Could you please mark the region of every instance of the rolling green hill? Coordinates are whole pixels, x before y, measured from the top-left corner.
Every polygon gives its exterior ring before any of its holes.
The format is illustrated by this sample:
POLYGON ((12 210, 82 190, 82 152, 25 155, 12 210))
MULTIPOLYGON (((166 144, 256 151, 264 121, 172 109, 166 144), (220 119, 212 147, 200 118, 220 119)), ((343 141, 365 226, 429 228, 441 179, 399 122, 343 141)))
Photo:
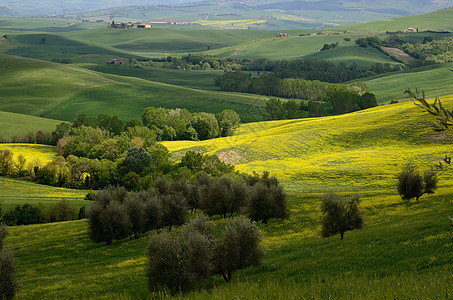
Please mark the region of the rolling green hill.
POLYGON ((77 114, 96 115, 101 114, 117 115, 124 120, 141 117, 142 110, 149 106, 172 108, 184 107, 193 112, 202 111, 216 113, 224 109, 231 108, 238 112, 244 122, 262 120, 266 97, 262 96, 199 90, 150 81, 143 79, 98 73, 76 67, 4 55, 0 55, 0 63, 5 71, 0 74, 2 101, 0 105, 0 110, 50 118, 60 120, 72 120, 77 114))
MULTIPOLYGON (((440 139, 444 133, 435 133, 429 125, 434 122, 432 117, 410 102, 388 105, 344 115, 310 119, 265 122, 245 124, 236 136, 199 142, 183 141, 167 142, 163 143, 173 154, 177 158, 190 149, 216 155, 228 162, 235 164, 239 170, 248 173, 267 170, 276 175, 284 182, 287 190, 320 192, 328 189, 355 190, 365 186, 370 189, 393 189, 395 185, 395 176, 407 162, 417 163, 428 169, 444 156, 451 151, 451 137, 440 139)), ((442 97, 445 107, 453 107, 453 96, 442 97)), ((443 184, 452 184, 453 175, 450 171, 443 179, 443 184)))
POLYGON ((78 209, 82 206, 89 206, 90 202, 83 199, 87 193, 87 191, 79 190, 73 190, 42 185, 22 180, 0 177, 0 189, 2 192, 0 196, 0 202, 2 205, 2 212, 5 213, 13 209, 18 205, 29 204, 35 205, 42 204, 45 208, 64 199, 69 200, 72 206, 78 209))
POLYGON ((0 133, 8 137, 15 135, 23 134, 31 131, 35 132, 41 130, 49 132, 55 130, 56 125, 62 122, 60 121, 54 120, 36 117, 27 115, 5 112, 0 111, 0 133))
MULTIPOLYGON (((395 190, 395 176, 407 162, 412 162, 423 168, 429 168, 451 150, 452 133, 435 133, 430 126, 434 118, 410 102, 379 107, 347 115, 314 119, 252 123, 244 125, 235 136, 200 142, 169 142, 164 144, 177 156, 186 150, 195 149, 208 153, 216 153, 226 161, 238 163, 237 169, 245 172, 268 170, 282 181, 289 194, 288 200, 291 216, 286 220, 272 220, 266 225, 260 224, 266 255, 262 265, 234 273, 232 282, 225 284, 218 275, 186 295, 174 298, 195 299, 230 298, 253 299, 290 299, 295 297, 348 299, 352 296, 362 299, 379 299, 385 297, 406 299, 415 296, 425 299, 441 298, 452 293, 451 276, 453 269, 451 258, 453 233, 447 217, 452 214, 453 175, 449 169, 440 176, 439 189, 434 195, 424 195, 417 201, 403 202, 395 190), (337 235, 323 240, 320 235, 319 195, 330 190, 340 191, 349 194, 360 192, 362 196, 361 208, 365 217, 364 229, 346 233, 342 242, 337 235)), ((86 220, 51 224, 13 227, 5 243, 14 247, 22 288, 17 295, 17 299, 85 297, 100 298, 123 298, 170 297, 170 294, 152 294, 148 292, 144 268, 147 239, 115 241, 110 248, 89 241, 86 220)), ((443 98, 446 107, 453 107, 453 96, 443 98)), ((0 184, 11 184, 5 178, 0 184)))
POLYGON ((424 89, 427 95, 432 97, 448 95, 452 93, 453 89, 453 63, 447 64, 440 64, 410 69, 394 73, 390 73, 372 78, 361 79, 369 86, 372 92, 376 94, 378 102, 382 104, 387 103, 395 99, 404 100, 405 98, 403 91, 409 88, 413 89, 418 88, 424 89))
POLYGON ((392 19, 377 21, 366 23, 348 25, 335 28, 335 30, 342 31, 347 30, 345 31, 374 32, 398 31, 399 30, 403 31, 410 27, 415 28, 419 28, 420 31, 432 30, 439 31, 453 31, 453 24, 451 21, 453 18, 453 7, 432 12, 420 15, 410 16, 392 19))

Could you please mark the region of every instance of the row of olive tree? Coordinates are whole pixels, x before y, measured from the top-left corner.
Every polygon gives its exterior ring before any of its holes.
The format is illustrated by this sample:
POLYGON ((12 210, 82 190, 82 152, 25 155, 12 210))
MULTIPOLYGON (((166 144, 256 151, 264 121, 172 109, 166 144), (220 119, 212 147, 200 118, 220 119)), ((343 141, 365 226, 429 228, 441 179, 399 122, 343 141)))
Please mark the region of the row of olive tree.
POLYGON ((123 187, 110 187, 94 194, 94 200, 87 214, 89 220, 90 236, 93 241, 105 243, 110 246, 114 239, 122 239, 128 236, 139 238, 143 232, 168 226, 170 231, 174 225, 184 225, 189 209, 193 212, 200 208, 210 216, 217 214, 224 218, 232 216, 237 213, 247 213, 253 221, 262 221, 264 225, 272 218, 287 218, 289 214, 285 194, 282 187, 276 178, 265 171, 262 175, 255 174, 247 177, 245 182, 242 177, 236 175, 233 179, 225 176, 218 178, 211 178, 205 174, 198 176, 197 180, 191 183, 187 182, 185 178, 170 182, 165 178, 160 178, 155 181, 153 187, 145 191, 137 192, 129 192, 123 187))
POLYGON ((260 245, 260 231, 255 223, 244 217, 238 217, 228 220, 221 234, 216 236, 214 232, 220 232, 215 227, 214 223, 202 214, 198 216, 186 224, 178 235, 172 235, 165 231, 160 234, 154 233, 151 237, 148 247, 146 270, 149 288, 153 291, 167 289, 174 292, 186 290, 205 280, 214 274, 220 274, 226 282, 230 281, 235 270, 260 265, 264 252, 260 245))
POLYGON ((153 229, 163 228, 169 226, 170 231, 173 225, 180 225, 184 224, 188 213, 188 207, 186 198, 180 193, 176 192, 166 193, 161 193, 157 190, 152 189, 147 191, 128 193, 124 187, 110 187, 95 194, 95 200, 91 205, 88 211, 87 216, 89 220, 89 234, 92 241, 99 242, 105 242, 107 246, 111 245, 114 239, 122 239, 128 236, 132 239, 132 236, 139 238, 143 233, 153 229))

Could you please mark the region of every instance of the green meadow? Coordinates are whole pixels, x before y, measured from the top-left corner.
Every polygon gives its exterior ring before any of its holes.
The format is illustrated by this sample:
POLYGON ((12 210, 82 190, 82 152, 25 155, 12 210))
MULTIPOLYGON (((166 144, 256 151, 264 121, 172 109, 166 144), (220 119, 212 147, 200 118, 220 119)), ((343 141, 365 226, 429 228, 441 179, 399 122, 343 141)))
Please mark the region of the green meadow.
POLYGON ((447 64, 440 64, 421 67, 406 70, 392 73, 388 73, 384 75, 362 79, 362 81, 366 83, 372 92, 376 94, 378 103, 382 104, 389 103, 390 101, 395 99, 404 100, 406 96, 402 93, 409 88, 413 89, 418 88, 424 89, 427 97, 432 97, 450 95, 453 88, 453 63, 449 63, 447 64))
POLYGON ((31 131, 35 132, 39 130, 47 131, 49 132, 55 130, 56 125, 62 122, 61 121, 43 118, 20 114, 0 111, 0 133, 8 137, 15 135, 20 135, 31 131))
POLYGON ((403 31, 409 28, 419 28, 419 31, 433 30, 434 31, 449 31, 453 30, 453 25, 450 21, 453 17, 453 8, 447 8, 430 13, 419 15, 383 20, 366 23, 347 25, 335 28, 335 30, 342 31, 346 30, 347 31, 368 32, 373 33, 383 33, 387 31, 396 31, 400 30, 403 31))
POLYGON ((90 201, 83 200, 88 191, 67 189, 36 184, 28 181, 10 178, 0 177, 0 189, 2 192, 0 196, 0 201, 2 204, 2 212, 4 213, 13 209, 17 205, 29 204, 36 205, 41 205, 47 207, 60 201, 63 199, 69 200, 71 205, 78 210, 82 206, 89 206, 90 201))
MULTIPOLYGON (((216 113, 228 108, 233 109, 239 113, 243 122, 260 121, 263 117, 266 97, 248 94, 229 93, 217 91, 201 90, 180 86, 151 81, 135 77, 122 76, 96 72, 77 67, 6 55, 0 55, 0 62, 5 71, 0 74, 2 99, 0 110, 37 116, 53 119, 71 121, 77 114, 96 115, 101 114, 117 115, 124 120, 135 118, 140 119, 143 109, 150 106, 170 108, 186 108, 190 111, 195 112, 202 111, 216 113)), ((182 80, 188 80, 188 76, 181 76, 182 80)), ((205 85, 208 79, 204 79, 205 85)))
MULTIPOLYGON (((415 295, 423 299, 443 298, 452 293, 451 258, 453 232, 448 224, 447 216, 451 213, 451 188, 441 188, 436 195, 422 198, 419 202, 405 203, 391 190, 363 191, 362 209, 365 216, 364 229, 346 233, 342 242, 338 236, 322 239, 319 232, 319 194, 303 192, 289 195, 290 219, 285 221, 273 220, 267 225, 260 225, 266 254, 262 265, 236 272, 231 283, 224 283, 220 277, 215 277, 180 298, 199 299, 298 299, 302 298, 321 299, 331 298, 340 299, 358 299, 411 298, 415 295)), ((14 247, 22 287, 16 299, 53 298, 171 298, 169 294, 152 294, 148 292, 144 270, 146 245, 149 239, 115 241, 111 248, 89 241, 86 220, 49 224, 12 227, 5 243, 14 247)))

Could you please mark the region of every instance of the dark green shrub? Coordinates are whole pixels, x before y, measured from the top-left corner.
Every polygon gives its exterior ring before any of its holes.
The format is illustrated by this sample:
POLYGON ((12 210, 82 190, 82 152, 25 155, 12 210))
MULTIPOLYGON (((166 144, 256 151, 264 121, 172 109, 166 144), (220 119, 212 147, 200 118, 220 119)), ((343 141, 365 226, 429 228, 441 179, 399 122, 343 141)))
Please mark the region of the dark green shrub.
POLYGON ((251 185, 251 189, 248 207, 251 219, 254 221, 262 220, 263 224, 267 224, 270 218, 279 218, 284 219, 289 217, 289 211, 287 207, 286 195, 281 184, 279 182, 275 176, 270 176, 269 172, 264 172, 261 177, 255 173, 254 176, 248 176, 247 183, 251 185))
POLYGON ((78 220, 85 219, 86 217, 86 208, 87 207, 84 206, 80 207, 78 214, 78 220))
POLYGON ((18 289, 19 285, 16 275, 15 261, 12 250, 5 249, 0 252, 0 299, 13 299, 18 289))
POLYGON ((49 214, 49 218, 48 221, 50 222, 54 222, 65 221, 74 220, 76 215, 76 211, 75 208, 71 207, 71 206, 68 200, 64 200, 64 199, 59 202, 50 206, 48 216, 49 214))
POLYGON ((227 177, 221 177, 214 180, 208 185, 203 188, 200 206, 209 216, 217 214, 224 218, 226 218, 228 214, 230 217, 242 207, 246 201, 247 197, 247 190, 245 184, 240 181, 234 182, 227 177))
POLYGON ((3 221, 8 225, 20 225, 37 224, 45 222, 45 215, 43 210, 41 206, 34 206, 29 204, 25 204, 21 206, 17 205, 14 210, 7 212, 3 217, 3 221))
POLYGON ((169 230, 171 231, 173 225, 181 225, 185 223, 188 212, 188 207, 186 198, 180 193, 172 193, 168 195, 162 196, 162 208, 163 206, 162 225, 165 226, 169 226, 169 230))

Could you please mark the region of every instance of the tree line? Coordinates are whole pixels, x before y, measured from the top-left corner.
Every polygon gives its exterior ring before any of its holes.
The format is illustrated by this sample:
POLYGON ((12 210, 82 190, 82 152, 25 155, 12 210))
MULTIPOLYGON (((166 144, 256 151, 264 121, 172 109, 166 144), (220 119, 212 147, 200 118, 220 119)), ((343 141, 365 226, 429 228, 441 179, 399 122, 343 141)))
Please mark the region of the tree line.
MULTIPOLYGON (((366 68, 360 68, 354 63, 348 65, 344 63, 337 64, 329 61, 308 58, 285 60, 270 60, 262 58, 256 59, 243 59, 223 58, 207 55, 196 55, 190 54, 180 58, 168 56, 170 57, 155 58, 151 61, 132 59, 131 64, 140 67, 159 67, 183 70, 222 70, 226 72, 231 71, 244 71, 267 72, 281 78, 300 78, 308 80, 317 80, 334 83, 339 83, 389 72, 399 71, 406 68, 404 65, 393 65, 386 63, 376 63, 366 68)), ((320 51, 323 51, 338 47, 337 43, 325 44, 320 51)))
MULTIPOLYGON (((335 114, 340 114, 368 108, 373 107, 377 105, 375 95, 365 90, 352 88, 341 84, 336 84, 318 81, 319 80, 309 80, 289 78, 281 79, 272 75, 266 75, 254 77, 250 74, 242 72, 227 72, 216 78, 215 83, 222 90, 227 91, 249 93, 286 98, 299 99, 303 99, 313 101, 319 101, 328 102, 330 113, 335 114)), ((363 86, 363 84, 355 86, 363 86)))
MULTIPOLYGON (((202 173, 210 176, 217 177, 235 172, 234 166, 224 163, 215 155, 204 155, 200 153, 189 151, 182 157, 180 162, 173 162, 167 149, 159 144, 147 148, 139 147, 132 147, 127 149, 114 160, 96 157, 80 157, 70 154, 59 156, 45 165, 38 160, 28 162, 24 156, 20 154, 15 161, 13 152, 7 149, 0 150, 0 175, 19 178, 43 184, 62 187, 81 189, 101 189, 111 185, 120 185, 130 190, 139 191, 149 189, 158 177, 167 177, 173 179, 185 178, 189 179, 194 178, 202 173)), ((75 152, 79 155, 84 153, 75 152)))
POLYGON ((150 107, 143 109, 142 120, 134 119, 124 122, 116 116, 112 116, 101 114, 97 116, 87 116, 84 114, 78 114, 73 122, 65 122, 58 125, 54 131, 50 132, 39 130, 13 136, 9 138, 0 133, 0 143, 34 143, 52 145, 57 145, 58 141, 68 135, 74 135, 73 131, 83 126, 102 130, 104 134, 112 137, 117 136, 144 135, 139 138, 148 138, 155 139, 159 141, 166 140, 202 140, 233 135, 240 124, 240 117, 234 110, 226 109, 216 114, 202 112, 198 113, 191 113, 185 109, 169 109, 150 107), (142 127, 149 128, 152 132, 148 131, 142 127), (130 132, 135 130, 141 132, 130 132))

